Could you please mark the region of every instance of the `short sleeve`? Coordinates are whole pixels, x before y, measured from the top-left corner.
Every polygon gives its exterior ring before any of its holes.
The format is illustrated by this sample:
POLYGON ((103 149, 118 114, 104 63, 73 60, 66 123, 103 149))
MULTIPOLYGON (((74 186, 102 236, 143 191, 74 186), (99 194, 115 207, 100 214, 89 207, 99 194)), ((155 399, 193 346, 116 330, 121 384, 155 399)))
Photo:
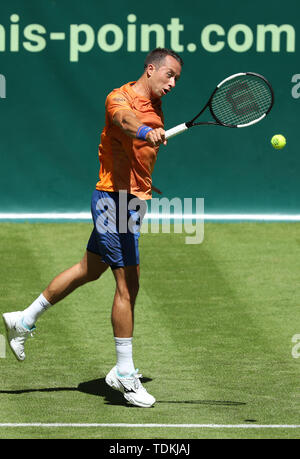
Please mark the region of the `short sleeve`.
POLYGON ((105 106, 108 114, 111 119, 112 119, 117 111, 122 110, 132 110, 129 101, 124 94, 124 93, 118 91, 114 91, 108 95, 106 101, 105 106))

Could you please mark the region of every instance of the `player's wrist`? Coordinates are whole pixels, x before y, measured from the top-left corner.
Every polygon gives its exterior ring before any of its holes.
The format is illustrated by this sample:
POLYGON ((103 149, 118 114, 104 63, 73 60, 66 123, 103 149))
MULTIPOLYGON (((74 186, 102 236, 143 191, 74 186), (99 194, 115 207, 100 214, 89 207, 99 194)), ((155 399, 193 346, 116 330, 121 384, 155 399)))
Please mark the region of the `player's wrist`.
POLYGON ((143 140, 146 140, 147 133, 153 130, 152 128, 146 125, 143 125, 139 127, 136 133, 136 138, 143 140))

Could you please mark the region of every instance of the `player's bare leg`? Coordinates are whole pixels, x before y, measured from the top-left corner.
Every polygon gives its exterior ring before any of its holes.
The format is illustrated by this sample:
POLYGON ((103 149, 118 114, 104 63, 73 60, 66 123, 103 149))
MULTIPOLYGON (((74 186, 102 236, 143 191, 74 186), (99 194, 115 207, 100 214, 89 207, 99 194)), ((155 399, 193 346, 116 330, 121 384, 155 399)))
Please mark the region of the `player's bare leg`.
POLYGON ((128 338, 133 336, 134 320, 134 307, 139 288, 139 279, 140 273, 139 266, 128 266, 119 268, 113 270, 116 282, 116 290, 113 304, 111 317, 114 335, 115 337, 124 338, 128 338))
POLYGON ((80 286, 92 281, 96 280, 107 270, 109 266, 101 261, 100 257, 92 252, 86 251, 81 261, 58 275, 54 278, 43 292, 44 297, 53 305, 68 295, 80 286))
POLYGON ((134 323, 134 307, 139 288, 139 274, 140 276, 139 266, 130 266, 128 267, 120 268, 113 270, 116 282, 116 290, 113 304, 111 317, 116 347, 117 363, 107 375, 105 379, 107 384, 114 389, 121 391, 124 395, 124 398, 131 404, 142 407, 151 407, 155 402, 155 398, 146 391, 139 379, 143 376, 134 368, 132 353, 132 342, 134 323))
POLYGON ((8 342, 16 358, 22 362, 25 358, 25 353, 24 348, 26 340, 35 328, 35 322, 48 308, 64 298, 78 287, 88 282, 98 279, 104 271, 108 268, 107 264, 101 262, 99 256, 93 253, 87 251, 81 261, 70 268, 61 273, 52 280, 48 286, 38 298, 27 308, 23 311, 17 311, 3 314, 3 319, 6 329, 8 342))

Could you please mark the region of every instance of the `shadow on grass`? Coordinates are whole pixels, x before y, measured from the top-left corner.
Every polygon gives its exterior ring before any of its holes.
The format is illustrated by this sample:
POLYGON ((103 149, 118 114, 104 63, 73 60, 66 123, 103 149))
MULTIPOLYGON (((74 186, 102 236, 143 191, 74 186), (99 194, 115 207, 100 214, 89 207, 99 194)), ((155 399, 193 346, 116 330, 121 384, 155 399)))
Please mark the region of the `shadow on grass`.
MULTIPOLYGON (((105 403, 109 405, 118 405, 129 406, 121 393, 110 388, 105 382, 105 378, 101 378, 79 383, 78 387, 62 387, 44 388, 30 389, 8 390, 0 390, 0 395, 3 394, 17 395, 22 394, 38 392, 50 392, 73 391, 101 397, 105 398, 105 403)), ((157 400, 156 403, 163 404, 187 404, 221 406, 237 406, 246 405, 246 403, 233 401, 219 400, 157 400)), ((146 383, 153 379, 143 377, 141 382, 146 383)))

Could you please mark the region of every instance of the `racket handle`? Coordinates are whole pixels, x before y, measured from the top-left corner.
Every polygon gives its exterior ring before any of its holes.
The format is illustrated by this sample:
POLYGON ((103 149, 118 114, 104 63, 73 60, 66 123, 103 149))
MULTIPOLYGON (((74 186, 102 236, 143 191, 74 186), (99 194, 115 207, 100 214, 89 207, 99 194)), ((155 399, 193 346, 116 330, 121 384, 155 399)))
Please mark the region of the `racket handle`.
POLYGON ((185 122, 181 124, 176 126, 166 131, 165 132, 165 136, 166 140, 179 134, 183 132, 188 129, 188 128, 185 122))

